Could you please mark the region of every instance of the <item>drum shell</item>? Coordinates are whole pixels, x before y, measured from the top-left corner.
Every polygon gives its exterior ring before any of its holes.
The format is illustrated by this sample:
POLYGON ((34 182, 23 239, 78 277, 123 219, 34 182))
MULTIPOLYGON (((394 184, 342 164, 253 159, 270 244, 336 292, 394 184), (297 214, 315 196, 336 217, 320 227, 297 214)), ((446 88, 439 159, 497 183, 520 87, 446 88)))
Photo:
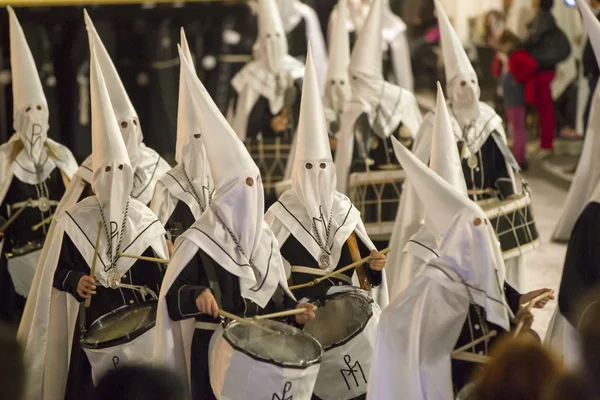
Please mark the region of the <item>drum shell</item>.
POLYGON ((321 367, 313 393, 323 400, 348 400, 366 393, 368 384, 368 377, 371 366, 371 361, 377 335, 377 328, 380 318, 381 308, 373 301, 370 302, 373 311, 372 315, 362 331, 341 345, 326 350, 321 361, 321 367), (348 364, 354 368, 355 372, 350 373, 348 364))
POLYGON ((120 368, 125 366, 146 365, 152 363, 154 345, 155 327, 154 327, 132 341, 119 345, 101 349, 83 348, 87 356, 92 368, 92 375, 94 386, 107 373, 116 371, 120 368))
POLYGON ((317 363, 304 368, 286 368, 270 363, 258 360, 234 348, 224 336, 224 330, 221 326, 212 336, 209 349, 209 362, 210 380, 213 392, 218 400, 226 400, 285 399, 292 398, 296 400, 311 400, 313 390, 321 365, 317 363), (282 396, 286 387, 291 389, 282 396))

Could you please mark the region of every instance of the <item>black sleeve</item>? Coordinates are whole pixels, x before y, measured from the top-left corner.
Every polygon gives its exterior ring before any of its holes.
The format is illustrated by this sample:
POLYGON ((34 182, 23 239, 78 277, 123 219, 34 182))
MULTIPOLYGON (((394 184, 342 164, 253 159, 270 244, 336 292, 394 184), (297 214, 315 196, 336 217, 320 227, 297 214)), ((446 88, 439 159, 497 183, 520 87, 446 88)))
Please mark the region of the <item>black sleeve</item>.
POLYGON ((521 294, 509 284, 506 281, 504 284, 504 294, 508 305, 513 313, 514 315, 519 311, 521 294))
POLYGON ((577 326, 576 316, 577 306, 581 298, 600 282, 600 247, 598 241, 600 237, 600 204, 592 202, 586 207, 578 219, 571 235, 567 250, 560 288, 558 302, 560 311, 573 325, 577 326))
POLYGON ((64 234, 62 245, 56 270, 54 275, 53 286, 55 289, 69 293, 79 302, 83 302, 85 300, 79 296, 77 292, 78 283, 82 276, 90 273, 81 269, 86 268, 81 263, 76 263, 72 254, 72 248, 74 245, 68 236, 64 234))
MULTIPOLYGON (((368 263, 365 263, 362 267, 365 274, 371 285, 375 287, 381 285, 382 281, 382 271, 377 271, 371 270, 368 263)), ((357 241, 361 257, 366 257, 370 254, 370 250, 363 244, 361 240, 357 237, 357 241)))
POLYGON ((590 41, 588 39, 584 50, 582 59, 584 71, 584 75, 587 77, 594 76, 598 76, 600 73, 596 58, 590 41))
POLYGON ((490 158, 491 160, 491 169, 490 173, 492 177, 492 181, 494 185, 499 192, 502 199, 507 198, 514 194, 513 182, 510 176, 507 163, 505 158, 495 141, 492 137, 489 138, 492 142, 490 158))
POLYGON ((200 314, 196 305, 196 300, 199 295, 209 288, 209 285, 200 256, 197 252, 191 260, 178 276, 166 295, 167 308, 171 319, 177 321, 189 318, 194 317, 200 314))

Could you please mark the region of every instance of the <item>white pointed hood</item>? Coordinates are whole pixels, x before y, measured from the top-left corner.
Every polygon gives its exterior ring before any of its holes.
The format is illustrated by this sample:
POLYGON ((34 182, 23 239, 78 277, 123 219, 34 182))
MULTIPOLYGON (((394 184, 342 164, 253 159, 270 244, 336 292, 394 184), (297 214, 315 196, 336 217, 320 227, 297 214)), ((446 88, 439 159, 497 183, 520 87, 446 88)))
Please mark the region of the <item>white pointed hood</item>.
POLYGON ((472 123, 478 119, 480 115, 480 108, 479 104, 480 92, 477 75, 474 70, 459 38, 451 24, 441 4, 438 0, 434 0, 438 18, 438 23, 440 28, 441 42, 446 78, 446 82, 448 94, 453 113, 462 128, 472 123))
POLYGON ((45 146, 49 124, 49 115, 48 104, 44 93, 35 62, 21 26, 12 7, 8 6, 10 34, 11 68, 14 112, 13 126, 31 159, 36 163, 42 162, 46 158, 45 146))
POLYGON ((337 114, 342 112, 344 104, 351 96, 351 91, 348 70, 350 62, 350 52, 349 35, 346 26, 346 22, 348 18, 348 13, 347 0, 339 0, 336 8, 337 17, 332 23, 331 38, 329 46, 329 58, 326 83, 325 84, 325 96, 323 101, 325 108, 331 110, 337 114))
POLYGON ((218 264, 240 279, 240 287, 242 296, 264 307, 272 296, 278 285, 287 289, 284 268, 277 241, 264 220, 264 195, 263 186, 259 170, 244 145, 227 122, 194 72, 193 68, 179 47, 181 61, 184 66, 185 79, 194 85, 190 91, 200 129, 204 136, 204 144, 211 169, 214 186, 212 201, 203 215, 183 236, 197 244, 218 264))
POLYGON ((85 9, 84 16, 90 45, 95 44, 98 61, 103 74, 108 92, 115 115, 117 119, 119 128, 125 142, 132 166, 135 171, 140 161, 140 146, 143 140, 143 136, 138 116, 133 106, 111 58, 95 28, 93 22, 85 9))
POLYGON ((439 248, 440 259, 431 262, 453 270, 460 276, 475 302, 486 309, 487 320, 509 330, 509 312, 500 283, 505 280, 505 267, 498 241, 489 221, 481 208, 436 174, 400 143, 392 137, 395 152, 398 159, 426 209, 431 211, 432 221, 435 225, 435 230, 444 233, 439 248))
MULTIPOLYGON (((176 159, 179 168, 185 171, 184 178, 191 180, 193 188, 193 196, 197 198, 202 213, 206 208, 210 199, 210 194, 212 190, 212 181, 202 135, 191 97, 190 91, 193 86, 193 82, 188 82, 186 76, 185 69, 185 65, 181 63, 180 70, 180 75, 178 109, 176 155, 176 159)), ((191 66, 193 64, 193 60, 183 28, 181 28, 181 43, 182 53, 191 66)))
POLYGON ((300 113, 292 174, 292 188, 283 193, 278 201, 269 210, 285 227, 288 232, 298 240, 320 265, 322 269, 333 270, 337 266, 344 243, 360 222, 360 214, 347 197, 336 191, 337 177, 330 149, 326 124, 310 45, 305 68, 306 72, 303 85, 300 113))
POLYGON ((361 30, 352 51, 349 71, 351 75, 360 75, 365 77, 378 80, 383 79, 382 70, 382 59, 383 55, 382 46, 382 31, 383 5, 382 0, 373 0, 369 13, 361 30))
POLYGON ((116 253, 120 237, 123 233, 123 224, 129 205, 130 193, 133 187, 133 172, 125 145, 113 109, 94 46, 91 49, 90 72, 90 86, 92 121, 92 187, 102 211, 103 222, 108 226, 112 240, 112 258, 116 259, 116 253))
POLYGON ((276 0, 258 0, 259 5, 258 22, 258 51, 259 57, 265 62, 272 73, 278 73, 282 71, 285 65, 285 56, 288 55, 288 46, 286 34, 279 11, 276 0))

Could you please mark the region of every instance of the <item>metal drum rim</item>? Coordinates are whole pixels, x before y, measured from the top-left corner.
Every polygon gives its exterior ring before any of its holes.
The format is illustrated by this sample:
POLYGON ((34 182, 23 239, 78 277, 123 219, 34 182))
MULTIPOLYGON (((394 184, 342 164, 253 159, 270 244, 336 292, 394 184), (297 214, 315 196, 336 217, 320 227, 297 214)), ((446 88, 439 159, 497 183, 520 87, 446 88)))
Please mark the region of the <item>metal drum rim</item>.
POLYGON ((236 350, 257 361, 273 365, 284 368, 295 369, 306 369, 314 365, 317 365, 321 363, 324 350, 321 344, 312 336, 293 326, 275 321, 266 322, 271 328, 273 325, 282 324, 296 331, 314 343, 320 351, 319 356, 315 359, 307 362, 300 365, 281 362, 263 357, 250 352, 236 344, 228 335, 228 329, 238 326, 244 326, 240 322, 233 321, 223 328, 223 338, 236 350))
MULTIPOLYGON (((85 341, 85 333, 83 333, 80 342, 81 346, 86 349, 92 349, 99 350, 117 346, 118 345, 129 343, 141 336, 155 327, 156 323, 156 318, 149 325, 134 332, 126 334, 117 338, 101 342, 95 342, 93 343, 85 341)), ((140 303, 133 305, 124 305, 100 317, 93 322, 88 330, 88 332, 92 330, 96 324, 99 324, 101 320, 102 320, 120 312, 124 309, 131 309, 144 308, 154 304, 158 305, 158 300, 151 300, 151 301, 140 303)))

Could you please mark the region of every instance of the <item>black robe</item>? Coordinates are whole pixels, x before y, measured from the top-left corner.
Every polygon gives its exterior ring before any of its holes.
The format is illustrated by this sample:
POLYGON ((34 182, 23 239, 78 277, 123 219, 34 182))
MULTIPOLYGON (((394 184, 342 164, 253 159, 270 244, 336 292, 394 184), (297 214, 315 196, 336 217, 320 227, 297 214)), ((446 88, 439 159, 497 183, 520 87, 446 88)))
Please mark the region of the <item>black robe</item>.
MULTIPOLYGON (((43 212, 36 207, 27 207, 23 213, 9 226, 4 234, 4 242, 2 252, 0 256, 0 320, 11 323, 19 324, 25 304, 25 298, 16 293, 8 269, 8 263, 7 254, 15 256, 20 253, 24 255, 30 251, 41 250, 49 227, 49 223, 42 226, 36 231, 32 231, 32 227, 50 216, 57 206, 52 206, 47 212, 43 212)), ((31 185, 20 181, 17 177, 13 177, 10 187, 0 208, 0 227, 19 208, 12 209, 9 213, 11 205, 25 201, 30 198, 37 201, 39 197, 38 190, 41 185, 31 185)), ((49 200, 58 202, 63 196, 65 189, 60 170, 56 168, 50 175, 45 182, 49 195, 49 200)))
MULTIPOLYGON (((492 330, 496 330, 498 335, 473 347, 466 351, 479 354, 487 355, 499 337, 506 333, 503 328, 491 323, 486 320, 486 313, 485 309, 475 304, 471 304, 469 308, 469 312, 466 319, 454 349, 459 348, 479 338, 484 336, 492 330)), ((471 381, 475 372, 481 366, 471 362, 456 360, 452 359, 452 377, 454 392, 456 395, 467 384, 471 381)), ((521 294, 518 292, 507 283, 504 283, 504 293, 507 304, 515 315, 519 310, 521 294)))
MULTIPOLYGON (((79 251, 67 234, 64 234, 63 241, 57 267, 54 277, 53 288, 69 293, 80 303, 85 301, 77 294, 77 287, 81 277, 90 273, 89 267, 79 251)), ((88 398, 92 389, 91 366, 80 344, 81 327, 77 323, 73 339, 71 357, 65 399, 72 400, 88 398)), ((96 295, 93 295, 89 308, 85 309, 85 328, 89 327, 97 319, 122 306, 131 305, 144 302, 138 291, 123 288, 115 289, 106 288, 97 283, 96 295)), ((139 260, 135 262, 128 272, 122 278, 122 282, 133 285, 146 286, 158 295, 164 272, 164 268, 158 264, 152 262, 139 260)), ((152 257, 156 256, 150 247, 142 255, 152 257)))
MULTIPOLYGON (((301 266, 319 269, 318 262, 294 236, 290 235, 281 248, 281 255, 293 266, 301 266)), ((307 298, 312 301, 318 300, 323 298, 330 287, 337 285, 341 286, 349 284, 345 281, 334 277, 330 279, 325 280, 314 286, 295 290, 294 293, 297 299, 307 298)), ((382 281, 382 273, 379 271, 372 271, 367 264, 362 267, 365 274, 372 286, 379 286, 382 281)), ((296 285, 310 282, 318 276, 303 273, 293 272, 290 278, 291 285, 296 285)), ((343 268, 353 262, 347 243, 344 243, 342 250, 340 259, 335 269, 336 270, 343 268)), ((358 238, 357 240, 361 258, 368 256, 370 252, 358 238)), ((353 275, 355 270, 349 270, 342 273, 350 279, 353 275)), ((366 393, 353 399, 351 400, 359 400, 366 399, 366 393)), ((320 400, 320 398, 313 394, 312 400, 320 400)))
POLYGON ((179 200, 173 212, 165 225, 165 230, 169 233, 171 242, 175 243, 176 238, 181 235, 194 224, 195 218, 190 209, 188 205, 184 201, 179 200))
POLYGON ((579 325, 578 312, 580 311, 581 301, 596 289, 600 283, 600 204, 596 202, 590 202, 581 213, 573 229, 568 246, 561 281, 558 300, 559 311, 575 327, 579 325))
MULTIPOLYGON (((218 285, 220 299, 216 298, 220 309, 242 317, 251 317, 255 315, 272 313, 286 309, 295 308, 296 304, 292 299, 284 295, 281 289, 277 289, 272 299, 264 309, 249 300, 243 298, 240 291, 239 278, 218 265, 215 261, 200 248, 195 255, 179 275, 167 293, 166 298, 167 307, 170 318, 175 321, 193 318, 198 322, 209 324, 219 324, 221 319, 215 319, 198 311, 195 300, 206 290, 211 290, 216 297, 213 281, 212 287, 206 269, 214 271, 218 285)), ((210 400, 215 399, 210 383, 208 364, 209 360, 209 343, 213 333, 214 327, 206 326, 201 328, 197 327, 194 332, 191 351, 192 355, 191 361, 192 400, 210 400)))

